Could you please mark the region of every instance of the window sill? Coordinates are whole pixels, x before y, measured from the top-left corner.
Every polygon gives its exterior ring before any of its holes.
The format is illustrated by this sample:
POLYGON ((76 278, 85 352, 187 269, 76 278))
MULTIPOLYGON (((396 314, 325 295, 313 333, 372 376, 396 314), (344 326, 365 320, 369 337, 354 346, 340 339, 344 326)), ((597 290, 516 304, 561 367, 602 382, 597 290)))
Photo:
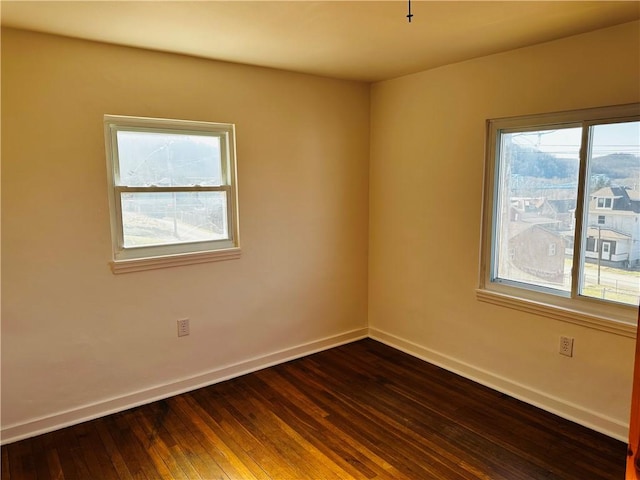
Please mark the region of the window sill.
POLYGON ((167 256, 113 261, 110 263, 113 274, 120 274, 181 266, 236 259, 241 257, 241 248, 231 248, 228 249, 194 253, 171 255, 167 256))
POLYGON ((617 320, 594 315, 577 310, 560 307, 536 301, 526 299, 482 289, 476 289, 476 298, 480 301, 526 312, 603 331, 631 338, 636 338, 636 325, 617 320))

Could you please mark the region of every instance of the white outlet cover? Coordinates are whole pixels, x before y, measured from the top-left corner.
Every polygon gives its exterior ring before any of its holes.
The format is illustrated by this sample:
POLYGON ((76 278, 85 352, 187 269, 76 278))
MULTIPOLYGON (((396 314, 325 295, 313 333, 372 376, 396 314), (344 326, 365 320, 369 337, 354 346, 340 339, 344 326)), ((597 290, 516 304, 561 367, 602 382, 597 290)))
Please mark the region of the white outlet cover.
POLYGON ((178 332, 178 336, 180 337, 189 335, 190 331, 189 323, 189 319, 182 319, 177 321, 178 332))
POLYGON ((571 337, 561 336, 560 339, 559 353, 566 356, 571 357, 573 356, 573 352, 574 338, 571 337))

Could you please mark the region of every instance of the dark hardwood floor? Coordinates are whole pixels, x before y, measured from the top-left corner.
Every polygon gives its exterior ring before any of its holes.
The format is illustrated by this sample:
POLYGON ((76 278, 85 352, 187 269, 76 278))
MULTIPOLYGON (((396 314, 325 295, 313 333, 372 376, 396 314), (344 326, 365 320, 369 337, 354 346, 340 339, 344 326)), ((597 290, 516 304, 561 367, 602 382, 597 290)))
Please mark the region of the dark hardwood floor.
POLYGON ((547 479, 579 480, 622 479, 624 475, 626 445, 426 363, 369 339, 320 353, 196 391, 2 447, 2 479, 241 479, 323 480, 340 479, 489 479, 494 480, 547 479))

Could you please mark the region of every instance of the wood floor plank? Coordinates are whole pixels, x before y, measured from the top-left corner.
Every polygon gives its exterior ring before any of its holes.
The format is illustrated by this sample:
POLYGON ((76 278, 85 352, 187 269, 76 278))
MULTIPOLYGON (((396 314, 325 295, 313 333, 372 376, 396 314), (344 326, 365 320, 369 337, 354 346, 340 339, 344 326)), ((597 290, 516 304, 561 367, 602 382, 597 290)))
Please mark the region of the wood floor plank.
MULTIPOLYGON (((437 458, 446 459, 449 467, 453 465, 461 471, 467 470, 473 476, 477 475, 477 468, 467 461, 464 470, 459 462, 459 458, 465 458, 476 450, 477 445, 467 445, 465 449, 461 448, 464 444, 458 438, 472 440, 472 432, 458 423, 452 424, 446 416, 429 413, 422 404, 410 400, 406 395, 399 405, 397 395, 384 388, 376 392, 376 403, 372 406, 363 405, 363 409, 375 418, 379 417, 378 421, 385 423, 386 427, 399 431, 406 437, 414 441, 417 445, 424 444, 428 450, 423 453, 427 455, 433 455, 437 458), (406 428, 403 424, 407 418, 413 419, 406 428)), ((520 477, 519 472, 523 470, 531 471, 531 466, 527 465, 523 469, 519 457, 492 462, 491 451, 496 449, 501 454, 507 453, 495 445, 485 443, 483 462, 487 465, 492 464, 491 477, 495 479, 507 478, 516 479, 520 477)), ((456 422, 460 421, 460 414, 456 422)))
MULTIPOLYGON (((406 477, 391 465, 355 439, 344 430, 336 427, 328 411, 323 410, 317 405, 309 410, 307 405, 311 402, 317 402, 322 395, 321 389, 312 393, 308 396, 297 389, 298 393, 291 396, 291 391, 287 389, 285 398, 279 398, 278 403, 288 405, 289 414, 288 418, 298 418, 301 423, 299 424, 302 432, 304 426, 308 426, 310 441, 314 438, 319 442, 319 448, 326 447, 335 455, 343 460, 349 465, 356 468, 358 472, 368 478, 384 478, 387 473, 394 479, 402 479, 406 477), (298 405, 287 402, 293 398, 297 400, 298 405)), ((285 372, 278 372, 274 369, 268 369, 281 377, 286 381, 282 385, 302 385, 293 376, 290 381, 284 377, 285 372)), ((263 371, 259 373, 264 377, 263 371)))
POLYGON ((88 475, 88 471, 83 463, 83 459, 76 459, 77 442, 75 440, 73 429, 66 428, 52 433, 50 439, 50 445, 56 444, 57 457, 66 480, 80 480, 84 478, 88 475))
MULTIPOLYGON (((351 439, 338 429, 333 428, 333 424, 325 419, 329 415, 313 403, 293 385, 271 368, 258 373, 255 377, 265 382, 252 387, 262 390, 270 389, 274 393, 272 398, 267 400, 270 408, 276 415, 293 428, 300 435, 354 478, 374 478, 386 470, 377 471, 376 465, 372 458, 374 454, 369 451, 363 453, 364 448, 359 448, 351 439), (284 393, 276 396, 275 392, 280 390, 284 393)), ((389 465, 385 462, 384 467, 388 469, 389 465)))
MULTIPOLYGON (((368 418, 373 420, 371 427, 377 429, 372 435, 375 439, 380 433, 390 437, 390 443, 394 445, 401 445, 405 448, 405 452, 398 452, 399 457, 395 461, 407 469, 412 462, 406 458, 408 452, 410 456, 422 458, 423 467, 428 468, 424 475, 439 475, 451 478, 466 478, 463 471, 456 467, 457 473, 453 473, 449 470, 454 464, 436 456, 426 441, 421 445, 410 442, 410 436, 406 435, 411 431, 401 423, 406 420, 402 414, 397 423, 391 416, 377 409, 381 406, 381 396, 385 394, 383 387, 380 383, 371 379, 365 379, 361 376, 356 381, 346 384, 334 381, 337 371, 332 371, 333 366, 326 364, 321 365, 309 364, 308 369, 304 371, 304 375, 313 375, 317 377, 316 385, 321 388, 325 385, 329 385, 329 389, 333 395, 329 404, 336 405, 341 405, 345 411, 341 416, 353 418, 359 414, 363 420, 368 418), (353 405, 359 405, 357 411, 353 409, 353 405), (404 439, 400 442, 394 442, 393 439, 404 439), (366 403, 361 403, 360 399, 364 399, 366 403)), ((333 418, 337 417, 339 412, 334 412, 333 418)), ((417 472, 408 472, 415 476, 417 472)), ((387 454, 391 454, 395 450, 391 450, 387 454)))
POLYGON ((208 451, 218 450, 225 460, 216 460, 231 479, 260 480, 271 480, 271 478, 248 452, 246 446, 242 446, 236 441, 236 437, 227 433, 223 424, 219 424, 210 417, 193 395, 186 395, 179 398, 180 405, 183 405, 183 411, 189 416, 194 428, 200 430, 202 437, 202 443, 208 451))
POLYGON ((9 468, 11 478, 15 479, 36 480, 37 476, 33 461, 32 450, 32 443, 28 442, 19 442, 20 444, 9 450, 8 454, 9 468))
POLYGON ((369 339, 348 344, 202 389, 41 436, 2 446, 2 478, 12 480, 86 480, 226 479, 230 480, 611 480, 624 478, 626 445, 369 339))
POLYGON ((184 472, 189 479, 194 479, 229 480, 229 478, 216 461, 214 452, 205 450, 188 426, 188 420, 176 406, 176 399, 173 398, 166 401, 168 407, 166 414, 163 418, 163 426, 176 442, 171 448, 172 454, 176 459, 184 472))
MULTIPOLYGON (((251 397, 254 404, 262 404, 269 413, 276 427, 293 442, 301 448, 301 454, 308 462, 316 464, 315 467, 318 471, 323 471, 327 479, 333 478, 340 479, 344 469, 326 456, 322 448, 318 448, 312 438, 303 433, 310 424, 306 424, 304 429, 295 429, 294 417, 288 416, 286 410, 281 408, 285 399, 280 396, 275 397, 270 394, 271 392, 275 395, 275 391, 271 390, 268 385, 263 382, 256 376, 245 377, 245 382, 252 393, 251 397)), ((353 478, 350 474, 349 478, 353 478)))
POLYGON ((122 455, 114 440, 105 420, 105 421, 92 423, 97 432, 101 440, 105 450, 105 452, 116 472, 116 478, 124 480, 133 480, 134 478, 128 466, 129 462, 122 455))
POLYGON ((40 480, 50 480, 55 477, 54 475, 59 475, 60 470, 56 470, 54 464, 54 472, 52 472, 49 463, 49 459, 47 455, 48 451, 46 445, 41 436, 33 439, 32 446, 33 461, 36 472, 36 477, 40 480))
POLYGON ((144 450, 147 452, 158 477, 165 479, 188 480, 188 477, 171 453, 172 447, 161 441, 158 441, 158 437, 144 430, 140 424, 137 416, 130 419, 131 431, 144 450))
POLYGON ((248 480, 265 479, 269 479, 259 467, 253 470, 246 466, 244 461, 250 461, 253 467, 254 462, 245 456, 243 461, 240 457, 206 422, 202 420, 202 413, 197 406, 193 405, 188 402, 188 396, 175 397, 175 406, 184 422, 200 445, 200 449, 210 457, 211 461, 215 462, 230 479, 244 479, 248 480), (258 477, 253 473, 257 471, 258 477))
POLYGON ((49 468, 49 475, 52 480, 63 480, 66 478, 63 472, 63 469, 59 458, 58 453, 56 448, 53 448, 46 451, 48 470, 49 468))
POLYGON ((78 448, 77 452, 82 455, 87 468, 91 475, 95 475, 94 472, 98 472, 101 479, 114 479, 118 478, 118 474, 97 431, 95 427, 95 423, 87 422, 77 426, 74 430, 76 431, 76 437, 78 444, 78 448))
MULTIPOLYGON (((349 466, 356 467, 357 472, 368 478, 372 478, 390 473, 394 479, 405 477, 398 470, 374 453, 353 440, 345 431, 335 427, 334 423, 335 413, 329 419, 329 413, 325 412, 321 417, 314 417, 306 414, 303 407, 307 402, 302 402, 301 408, 289 400, 293 398, 309 398, 297 389, 298 395, 291 395, 291 391, 287 391, 285 396, 279 397, 272 403, 271 408, 276 411, 293 426, 297 426, 302 435, 307 429, 312 434, 308 437, 311 442, 317 441, 317 448, 329 447, 325 453, 333 459, 332 453, 343 456, 349 466), (349 451, 343 450, 348 445, 349 451), (326 436, 321 434, 327 432, 326 436)), ((315 393, 311 393, 309 397, 317 397, 315 393)), ((341 463, 339 459, 334 461, 341 463)))
POLYGON ((253 474, 259 477, 260 473, 253 468, 254 463, 271 479, 287 478, 290 473, 285 464, 268 448, 249 432, 238 419, 239 413, 234 412, 235 408, 231 405, 227 404, 224 396, 216 396, 214 398, 202 390, 191 393, 205 412, 211 413, 210 421, 216 424, 209 423, 224 442, 232 448, 238 457, 244 459, 243 463, 251 470, 253 474), (213 419, 214 415, 217 420, 213 419))
POLYGON ((9 459, 8 448, 1 448, 1 469, 0 478, 7 480, 11 480, 10 465, 9 459))
POLYGON ((261 426, 253 428, 252 423, 256 420, 255 416, 244 417, 242 411, 235 408, 235 405, 228 405, 224 412, 228 412, 231 418, 227 418, 222 424, 223 428, 227 425, 232 425, 240 431, 248 433, 250 437, 250 443, 247 444, 249 454, 260 464, 271 477, 275 479, 282 478, 304 478, 308 476, 304 469, 306 465, 292 463, 293 459, 289 452, 289 445, 285 438, 272 439, 280 445, 275 445, 264 433, 261 426))
POLYGON ((132 423, 134 416, 131 411, 111 416, 106 418, 108 431, 112 436, 120 454, 125 460, 127 467, 135 480, 152 480, 155 478, 161 477, 161 473, 155 468, 152 457, 147 454, 144 446, 140 444, 134 434, 132 433, 130 424, 132 423))
POLYGON ((266 448, 277 458, 281 458, 287 467, 288 473, 292 478, 320 478, 324 477, 328 480, 340 480, 328 467, 321 474, 317 469, 317 463, 313 457, 305 454, 304 447, 284 431, 276 416, 267 407, 252 396, 251 392, 244 383, 233 383, 234 397, 234 405, 238 420, 253 436, 259 440, 261 445, 266 448))
MULTIPOLYGON (((331 393, 324 408, 332 410, 331 420, 339 424, 342 429, 349 428, 354 432, 367 435, 359 437, 361 442, 374 445, 378 438, 386 437, 390 443, 398 445, 392 452, 380 448, 377 454, 386 456, 386 460, 411 478, 429 477, 435 475, 441 478, 461 479, 468 478, 462 470, 454 465, 448 465, 430 451, 428 447, 407 440, 406 435, 411 430, 394 424, 387 415, 375 416, 375 409, 367 409, 367 403, 379 402, 380 392, 372 382, 364 386, 362 377, 347 384, 335 381, 336 376, 326 371, 327 364, 320 366, 307 362, 306 369, 293 372, 301 383, 310 374, 320 380, 315 383, 315 388, 324 390, 327 384, 331 393), (414 461, 419 458, 419 462, 414 461)), ((310 391, 309 396, 318 395, 310 391)))

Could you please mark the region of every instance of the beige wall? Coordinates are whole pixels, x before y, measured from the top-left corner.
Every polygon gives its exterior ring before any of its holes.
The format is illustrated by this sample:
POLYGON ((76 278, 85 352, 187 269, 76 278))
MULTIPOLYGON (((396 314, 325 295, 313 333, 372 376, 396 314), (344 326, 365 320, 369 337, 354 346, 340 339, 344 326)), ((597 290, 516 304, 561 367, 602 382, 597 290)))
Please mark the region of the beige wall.
POLYGON ((623 439, 628 425, 634 343, 633 339, 479 302, 474 295, 478 282, 480 228, 486 119, 635 102, 640 100, 640 40, 637 22, 567 39, 456 64, 373 85, 372 94, 370 202, 369 323, 371 334, 423 357, 623 439), (557 353, 560 334, 575 337, 575 356, 569 359, 557 353))
POLYGON ((369 122, 369 85, 79 41, 7 29, 2 36, 2 417, 4 437, 17 437, 170 393, 366 334, 369 122), (236 123, 242 259, 113 276, 108 265, 111 254, 103 129, 104 113, 236 123), (191 318, 191 336, 177 339, 176 319, 191 318))
POLYGON ((367 317, 371 335, 429 360, 623 439, 626 430, 634 340, 476 301, 478 274, 485 120, 490 118, 640 101, 638 22, 555 42, 457 64, 369 86, 361 84, 7 30, 2 35, 2 428, 5 441, 160 397, 367 334, 367 317), (242 259, 122 275, 109 272, 110 242, 102 120, 103 113, 232 122, 237 124, 242 259), (560 334, 576 337, 574 358, 556 354, 560 334), (191 336, 177 339, 175 321, 186 316, 191 319, 191 336))

